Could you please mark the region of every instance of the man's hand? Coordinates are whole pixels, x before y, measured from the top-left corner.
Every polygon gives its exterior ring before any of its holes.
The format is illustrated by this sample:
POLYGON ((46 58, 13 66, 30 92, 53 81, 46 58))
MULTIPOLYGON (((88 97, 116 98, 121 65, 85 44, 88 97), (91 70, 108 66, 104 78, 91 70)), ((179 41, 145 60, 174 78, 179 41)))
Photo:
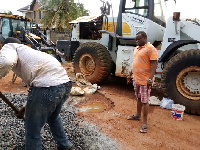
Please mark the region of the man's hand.
POLYGON ((127 84, 130 84, 131 82, 131 77, 127 77, 127 84))
POLYGON ((127 78, 127 84, 130 84, 131 82, 132 71, 131 70, 127 78))
POLYGON ((152 79, 148 79, 147 84, 147 88, 151 88, 152 84, 153 80, 152 82, 152 79))
POLYGON ((25 109, 25 107, 21 107, 16 115, 18 117, 16 118, 23 119, 24 119, 25 109))

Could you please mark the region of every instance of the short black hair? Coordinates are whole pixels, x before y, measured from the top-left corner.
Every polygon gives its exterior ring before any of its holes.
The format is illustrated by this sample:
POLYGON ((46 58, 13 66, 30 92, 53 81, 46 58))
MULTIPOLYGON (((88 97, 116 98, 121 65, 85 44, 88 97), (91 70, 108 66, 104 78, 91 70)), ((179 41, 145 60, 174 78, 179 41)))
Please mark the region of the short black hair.
POLYGON ((147 38, 147 34, 143 31, 139 31, 136 35, 142 34, 141 35, 146 38, 147 38))
POLYGON ((3 45, 10 43, 17 43, 21 44, 21 41, 19 39, 11 37, 8 37, 8 39, 7 37, 3 43, 3 45))

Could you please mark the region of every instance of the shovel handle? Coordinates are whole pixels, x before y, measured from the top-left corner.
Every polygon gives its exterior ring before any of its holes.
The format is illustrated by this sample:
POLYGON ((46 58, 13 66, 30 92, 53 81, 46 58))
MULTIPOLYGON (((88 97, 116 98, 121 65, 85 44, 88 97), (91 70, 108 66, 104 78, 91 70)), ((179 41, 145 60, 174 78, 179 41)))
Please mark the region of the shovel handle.
POLYGON ((18 109, 18 108, 13 105, 9 100, 10 99, 6 98, 0 91, 0 98, 7 104, 11 107, 13 111, 17 114, 19 110, 18 109))

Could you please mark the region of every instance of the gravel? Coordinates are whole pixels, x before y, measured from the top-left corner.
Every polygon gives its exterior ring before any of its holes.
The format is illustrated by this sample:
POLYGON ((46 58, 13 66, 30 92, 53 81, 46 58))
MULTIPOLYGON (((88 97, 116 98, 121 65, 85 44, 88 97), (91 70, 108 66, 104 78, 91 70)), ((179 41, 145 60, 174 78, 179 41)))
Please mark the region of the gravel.
MULTIPOLYGON (((67 135, 70 140, 73 144, 73 149, 76 150, 117 150, 117 143, 113 140, 101 133, 99 131, 96 126, 85 121, 77 117, 76 113, 77 109, 71 105, 67 105, 68 101, 67 100, 62 110, 61 115, 63 120, 63 124, 67 135)), ((25 144, 25 138, 24 121, 20 119, 17 119, 13 112, 11 108, 6 105, 4 101, 0 99, 0 149, 5 150, 24 150, 25 144)), ((42 150, 56 150, 56 143, 51 134, 48 124, 45 124, 41 131, 42 146, 42 150)), ((25 103, 27 96, 26 94, 20 94, 6 93, 5 95, 15 106, 19 108, 25 103)))

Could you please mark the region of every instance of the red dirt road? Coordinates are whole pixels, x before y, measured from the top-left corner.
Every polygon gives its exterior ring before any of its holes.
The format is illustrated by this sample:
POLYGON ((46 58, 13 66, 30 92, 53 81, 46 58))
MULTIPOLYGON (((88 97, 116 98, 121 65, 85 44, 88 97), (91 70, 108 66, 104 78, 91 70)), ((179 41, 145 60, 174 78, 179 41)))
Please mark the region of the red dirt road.
MULTIPOLYGON (((186 150, 196 150, 200 149, 200 116, 191 115, 184 113, 183 120, 179 121, 175 120, 171 118, 171 111, 166 109, 161 108, 158 106, 150 106, 148 118, 148 133, 144 134, 139 133, 139 131, 142 121, 136 121, 126 120, 126 117, 136 113, 136 102, 134 94, 132 85, 126 85, 126 80, 121 78, 111 76, 104 84, 103 84, 98 92, 102 93, 106 97, 112 101, 114 105, 111 109, 98 113, 80 113, 83 119, 87 120, 87 121, 97 125, 100 131, 114 140, 118 143, 118 150, 136 150, 140 149, 145 150, 186 150)), ((17 78, 17 79, 13 85, 11 81, 12 79, 12 71, 8 75, 0 80, 0 90, 3 93, 7 92, 20 93, 27 93, 27 88, 22 86, 21 79, 17 78)), ((152 95, 157 96, 161 99, 163 94, 158 91, 152 89, 152 95)))
MULTIPOLYGON (((200 146, 199 138, 200 134, 200 116, 196 116, 187 114, 184 113, 183 120, 174 120, 171 116, 171 111, 166 109, 161 108, 158 106, 150 106, 148 118, 148 134, 142 134, 138 132, 143 121, 136 121, 126 120, 126 117, 136 113, 136 102, 134 94, 132 85, 126 85, 126 81, 118 78, 111 77, 102 87, 102 89, 98 91, 102 93, 107 97, 114 102, 115 108, 114 106, 111 110, 96 114, 84 114, 85 118, 98 126, 102 133, 104 133, 114 139, 116 139, 119 145, 119 150, 132 150, 136 149, 149 150, 154 150, 158 149, 169 150, 173 149, 174 150, 198 150, 200 146)), ((151 95, 158 96, 161 100, 162 94, 157 91, 153 90, 151 95)))

